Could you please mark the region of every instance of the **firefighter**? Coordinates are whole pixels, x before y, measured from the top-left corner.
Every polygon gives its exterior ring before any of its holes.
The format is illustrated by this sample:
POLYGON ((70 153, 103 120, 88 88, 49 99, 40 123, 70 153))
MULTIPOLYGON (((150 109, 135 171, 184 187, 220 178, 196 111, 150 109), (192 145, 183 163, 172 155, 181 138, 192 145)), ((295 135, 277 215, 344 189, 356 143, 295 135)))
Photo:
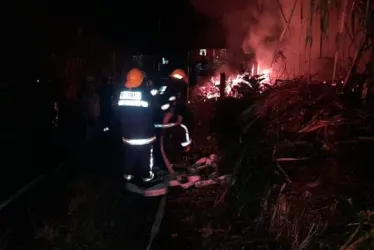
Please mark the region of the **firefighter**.
POLYGON ((124 146, 124 154, 125 159, 123 171, 124 171, 124 178, 128 181, 126 186, 128 190, 149 196, 156 195, 163 195, 166 191, 163 181, 156 178, 153 169, 153 145, 156 139, 154 125, 151 95, 149 90, 146 85, 146 81, 143 72, 136 68, 132 68, 127 74, 126 80, 124 88, 120 91, 118 101, 118 112, 122 139, 124 146), (156 190, 156 194, 151 192, 156 190))
POLYGON ((164 112, 162 118, 162 130, 160 138, 161 153, 164 160, 165 164, 168 169, 171 176, 169 183, 170 186, 177 186, 181 184, 181 180, 178 176, 174 170, 175 165, 170 163, 169 158, 171 159, 173 163, 180 163, 181 157, 181 151, 189 151, 190 147, 191 141, 187 127, 183 123, 183 117, 179 111, 177 103, 177 98, 173 95, 167 95, 167 102, 160 107, 164 112))
POLYGON ((175 173, 170 162, 165 153, 164 148, 164 136, 166 131, 173 127, 178 126, 175 124, 168 124, 164 123, 165 118, 170 110, 169 98, 167 94, 158 94, 157 97, 157 108, 155 112, 155 126, 156 130, 157 140, 155 147, 155 164, 161 171, 165 172, 169 172, 169 174, 174 175, 175 173))
POLYGON ((171 81, 170 85, 174 86, 172 92, 174 94, 169 97, 170 108, 172 114, 169 118, 171 122, 176 122, 180 127, 179 131, 183 130, 182 131, 184 138, 180 144, 185 151, 189 151, 191 143, 190 133, 188 127, 190 120, 191 120, 189 114, 187 107, 188 101, 188 76, 184 71, 180 69, 175 69, 170 75, 171 81))
POLYGON ((189 85, 188 77, 184 70, 180 69, 175 69, 170 75, 170 84, 169 84, 172 89, 172 93, 173 92, 178 96, 176 96, 181 103, 183 103, 187 104, 188 100, 188 83, 189 85))
POLYGON ((151 91, 157 101, 155 116, 155 124, 157 137, 157 141, 154 149, 155 151, 155 164, 161 171, 165 171, 174 176, 175 172, 172 164, 171 164, 167 155, 172 156, 176 156, 182 147, 184 151, 188 151, 191 143, 187 127, 182 123, 183 117, 180 106, 176 104, 178 94, 182 94, 180 88, 184 86, 187 79, 186 74, 181 70, 174 70, 170 76, 168 84, 160 86, 158 89, 155 88, 151 91), (183 139, 181 136, 171 136, 174 135, 182 135, 183 139), (181 87, 180 84, 184 84, 181 87))
POLYGON ((186 123, 185 116, 186 118, 186 111, 183 104, 179 104, 176 95, 171 95, 168 100, 169 108, 167 113, 165 114, 163 122, 165 124, 174 124, 173 129, 169 131, 172 135, 173 140, 171 144, 173 149, 181 148, 186 152, 190 150, 190 146, 192 142, 189 131, 185 123, 186 123))

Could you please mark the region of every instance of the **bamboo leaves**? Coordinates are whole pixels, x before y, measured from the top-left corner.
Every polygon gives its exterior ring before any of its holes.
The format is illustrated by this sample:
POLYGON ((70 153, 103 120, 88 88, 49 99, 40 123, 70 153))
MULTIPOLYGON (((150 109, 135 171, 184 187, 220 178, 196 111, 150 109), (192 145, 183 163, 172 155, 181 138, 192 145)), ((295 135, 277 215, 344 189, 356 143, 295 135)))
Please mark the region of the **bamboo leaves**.
MULTIPOLYGON (((289 29, 290 24, 292 20, 297 3, 298 0, 295 0, 294 3, 294 4, 289 17, 287 21, 286 19, 286 25, 283 30, 279 39, 278 40, 277 47, 273 57, 272 63, 271 63, 270 67, 272 67, 272 66, 275 61, 276 57, 278 54, 280 44, 284 37, 286 33, 287 29, 289 29)), ((280 7, 281 9, 281 6, 280 7)))
POLYGON ((353 36, 355 35, 356 27, 356 21, 355 23, 356 17, 356 12, 354 11, 355 5, 355 1, 353 1, 352 4, 351 11, 352 9, 351 16, 351 27, 353 36))
POLYGON ((348 5, 348 0, 344 0, 344 8, 342 9, 341 22, 340 30, 338 34, 337 33, 336 49, 335 54, 333 71, 332 80, 333 84, 335 81, 336 71, 338 58, 339 56, 339 51, 341 46, 343 33, 345 25, 346 12, 348 5))
POLYGON ((321 32, 320 39, 320 57, 322 57, 322 53, 323 43, 327 37, 329 20, 329 13, 331 1, 321 0, 319 2, 320 18, 320 34, 321 32))
POLYGON ((304 48, 307 48, 307 46, 311 47, 313 43, 313 21, 315 4, 315 0, 309 0, 309 20, 307 28, 306 41, 306 47, 304 48))
POLYGON ((354 39, 358 41, 358 46, 354 56, 352 64, 345 78, 344 82, 343 87, 346 87, 349 81, 353 71, 357 66, 360 59, 365 50, 366 50, 371 46, 367 46, 372 42, 373 32, 373 25, 374 7, 373 0, 353 0, 351 11, 351 26, 354 39), (355 29, 357 24, 357 30, 355 29))

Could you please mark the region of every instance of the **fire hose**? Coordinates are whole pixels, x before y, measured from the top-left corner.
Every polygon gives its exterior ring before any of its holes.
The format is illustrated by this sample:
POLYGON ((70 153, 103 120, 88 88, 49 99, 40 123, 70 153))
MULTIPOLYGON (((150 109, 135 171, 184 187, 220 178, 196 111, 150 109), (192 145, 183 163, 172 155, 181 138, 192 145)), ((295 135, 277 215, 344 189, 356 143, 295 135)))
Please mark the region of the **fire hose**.
POLYGON ((155 218, 155 219, 152 226, 151 231, 150 239, 148 244, 146 250, 150 250, 153 242, 155 238, 159 231, 163 217, 167 199, 167 195, 164 195, 160 202, 155 218))
MULTIPOLYGON (((156 214, 155 219, 152 225, 150 237, 149 242, 146 249, 150 250, 153 242, 155 238, 159 231, 163 217, 167 199, 167 194, 165 194, 163 198, 161 200, 156 214)), ((161 153, 164 161, 167 168, 171 174, 174 174, 175 172, 164 150, 164 136, 160 136, 160 143, 161 153)), ((181 127, 184 129, 186 137, 186 141, 181 144, 182 146, 186 146, 190 145, 191 141, 190 139, 188 130, 186 126, 182 124, 181 127)), ((173 123, 169 124, 155 125, 156 128, 167 128, 174 127, 177 125, 173 123)))
MULTIPOLYGON (((181 144, 182 147, 188 147, 192 142, 192 140, 190 138, 189 131, 187 127, 183 124, 177 125, 179 124, 173 123, 170 123, 166 124, 155 124, 155 128, 163 128, 165 129, 179 126, 184 130, 185 136, 185 142, 184 140, 181 144)), ((174 172, 172 165, 169 160, 165 152, 164 147, 164 137, 162 134, 160 137, 160 144, 161 154, 169 173, 174 174, 175 170, 174 172)))

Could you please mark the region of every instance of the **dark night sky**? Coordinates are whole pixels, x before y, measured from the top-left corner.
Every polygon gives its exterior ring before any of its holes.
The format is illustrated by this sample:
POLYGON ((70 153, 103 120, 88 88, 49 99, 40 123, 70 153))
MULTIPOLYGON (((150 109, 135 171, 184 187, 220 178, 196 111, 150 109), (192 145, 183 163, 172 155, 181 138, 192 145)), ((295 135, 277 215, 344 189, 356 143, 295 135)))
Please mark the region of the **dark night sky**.
POLYGON ((215 24, 207 18, 197 13, 187 0, 180 0, 170 4, 170 1, 136 1, 129 5, 126 11, 114 4, 107 3, 103 6, 97 6, 101 11, 97 11, 95 17, 91 19, 101 31, 117 40, 122 41, 131 45, 141 45, 146 48, 159 47, 198 47, 199 43, 214 42, 220 39, 210 39, 205 35, 209 30, 216 29, 219 23, 215 24))
POLYGON ((208 42, 215 43, 220 40, 219 35, 220 32, 215 32, 215 39, 206 34, 212 30, 219 30, 219 24, 196 12, 188 0, 168 1, 163 0, 157 1, 153 0, 111 1, 106 1, 91 1, 88 5, 69 4, 65 2, 58 4, 55 1, 48 6, 44 3, 23 5, 23 11, 17 10, 17 19, 22 22, 18 25, 29 26, 25 28, 30 30, 31 26, 38 27, 42 30, 46 24, 52 25, 53 21, 49 20, 48 16, 53 16, 55 20, 60 23, 67 22, 66 17, 73 16, 95 31, 125 46, 131 45, 137 47, 195 47, 199 47, 199 43, 204 43, 208 42))
MULTIPOLYGON (((167 49, 176 49, 218 47, 224 46, 223 35, 220 28, 220 24, 197 13, 187 0, 169 1, 141 0, 134 1, 96 1, 92 1, 85 5, 74 3, 53 1, 48 5, 44 3, 35 1, 13 4, 13 7, 3 8, 0 12, 0 24, 2 36, 1 57, 8 65, 8 69, 23 66, 30 68, 35 65, 34 60, 48 44, 48 28, 57 30, 64 26, 73 27, 80 23, 98 35, 104 37, 117 46, 136 51, 152 53, 167 49)), ((61 39, 70 39, 65 35, 61 34, 61 39)))

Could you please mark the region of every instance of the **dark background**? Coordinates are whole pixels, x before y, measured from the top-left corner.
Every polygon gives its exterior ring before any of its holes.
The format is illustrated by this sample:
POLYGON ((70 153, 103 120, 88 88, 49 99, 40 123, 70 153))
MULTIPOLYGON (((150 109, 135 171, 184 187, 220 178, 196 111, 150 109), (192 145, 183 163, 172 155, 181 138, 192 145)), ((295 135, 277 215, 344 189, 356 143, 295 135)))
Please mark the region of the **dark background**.
POLYGON ((0 141, 2 148, 0 160, 0 202, 5 199, 39 175, 52 169, 80 146, 82 133, 79 103, 77 97, 84 86, 87 76, 95 76, 95 86, 99 87, 107 81, 108 76, 112 75, 116 84, 120 83, 127 69, 132 66, 133 55, 144 55, 151 64, 163 57, 170 60, 169 71, 174 67, 181 67, 186 65, 187 52, 193 49, 224 47, 224 37, 220 22, 206 17, 196 12, 188 1, 138 1, 93 1, 85 3, 80 2, 56 1, 48 3, 39 1, 25 2, 3 2, 0 11, 0 58, 1 62, 0 81, 0 141), (51 128, 52 108, 55 101, 59 103, 59 118, 60 125, 57 129, 51 128), (111 58, 115 54, 115 64, 111 58))
POLYGON ((86 4, 79 3, 57 2, 47 4, 39 2, 27 3, 22 2, 15 4, 8 3, 3 5, 0 18, 2 43, 1 49, 2 59, 6 66, 3 71, 10 75, 19 74, 21 70, 23 75, 28 71, 37 71, 40 64, 47 59, 42 57, 51 52, 52 47, 58 47, 58 51, 67 53, 74 49, 74 34, 77 28, 83 28, 94 35, 116 47, 135 53, 149 54, 157 52, 178 51, 204 47, 222 47, 224 38, 220 22, 197 13, 189 1, 181 0, 172 2, 168 1, 104 1, 90 2, 86 4))

